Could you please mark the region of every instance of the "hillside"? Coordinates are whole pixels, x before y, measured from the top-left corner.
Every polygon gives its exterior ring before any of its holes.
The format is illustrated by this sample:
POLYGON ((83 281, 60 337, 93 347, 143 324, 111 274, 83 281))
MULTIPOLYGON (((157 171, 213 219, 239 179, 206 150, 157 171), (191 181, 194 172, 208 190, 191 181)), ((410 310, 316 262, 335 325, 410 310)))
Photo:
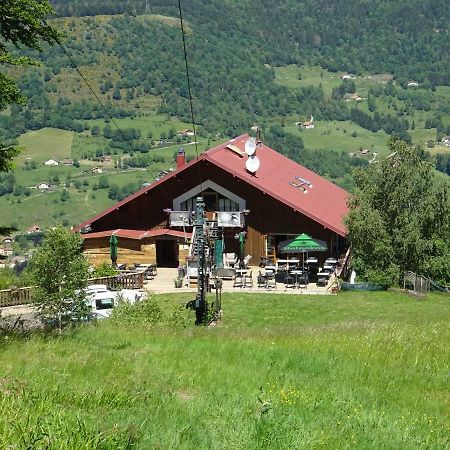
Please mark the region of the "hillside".
MULTIPOLYGON (((281 1, 275 5, 251 1, 218 3, 195 0, 184 5, 187 47, 200 151, 217 141, 247 131, 256 123, 262 127, 264 140, 293 159, 347 188, 352 189, 351 169, 386 155, 388 138, 393 134, 415 143, 424 143, 431 154, 437 154, 437 168, 445 173, 450 172, 450 148, 440 141, 450 130, 450 90, 447 66, 449 43, 446 17, 450 16, 447 2, 437 1, 432 6, 411 1, 401 11, 394 1, 355 5, 345 0, 324 3, 281 1), (305 129, 295 124, 307 121, 313 115, 315 129, 305 129), (399 47, 403 58, 397 57, 399 47)), ((18 140, 25 149, 16 161, 15 181, 0 179, 0 204, 8 208, 10 222, 22 227, 34 221, 34 216, 21 213, 23 200, 34 211, 42 207, 33 186, 59 177, 58 196, 68 189, 69 195, 60 205, 50 201, 46 222, 74 224, 116 200, 114 193, 89 205, 85 200, 95 195, 90 170, 100 164, 109 179, 107 184, 128 184, 127 192, 139 186, 132 171, 126 183, 122 182, 127 170, 143 169, 141 182, 149 182, 161 171, 172 167, 174 150, 190 141, 176 132, 192 127, 177 9, 161 1, 98 1, 89 3, 89 11, 81 1, 54 1, 59 16, 53 23, 65 33, 64 46, 102 103, 98 102, 60 47, 47 47, 39 57, 43 66, 22 71, 7 69, 19 78, 19 85, 29 100, 28 107, 14 105, 0 117, 0 133, 5 140, 18 140), (44 167, 43 162, 50 158, 71 159, 75 164, 70 170, 44 167), (70 178, 88 181, 80 190, 70 178), (72 201, 85 207, 72 209, 72 201)), ((195 154, 193 145, 189 150, 191 157, 195 154)))

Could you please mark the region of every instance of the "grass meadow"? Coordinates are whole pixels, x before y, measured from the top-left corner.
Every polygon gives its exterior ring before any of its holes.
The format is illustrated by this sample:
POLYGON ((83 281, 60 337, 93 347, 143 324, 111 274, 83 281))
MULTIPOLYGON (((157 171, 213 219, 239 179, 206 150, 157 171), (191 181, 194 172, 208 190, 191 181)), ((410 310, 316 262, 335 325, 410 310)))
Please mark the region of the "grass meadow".
POLYGON ((51 158, 59 160, 70 157, 70 153, 73 140, 74 132, 52 128, 45 128, 35 131, 29 131, 20 136, 19 141, 19 145, 24 148, 16 159, 17 163, 21 163, 27 158, 42 163, 51 158))
MULTIPOLYGON (((188 313, 179 309, 172 327, 109 321, 84 327, 77 332, 59 337, 2 338, 0 348, 0 448, 89 449, 93 448, 230 449, 445 449, 450 445, 450 347, 450 298, 434 294, 421 301, 400 293, 342 293, 337 296, 322 296, 230 293, 223 296, 224 317, 220 324, 211 328, 195 327, 192 312, 187 318, 187 327, 179 326, 188 313)), ((165 312, 193 298, 191 294, 158 295, 155 300, 165 312)))

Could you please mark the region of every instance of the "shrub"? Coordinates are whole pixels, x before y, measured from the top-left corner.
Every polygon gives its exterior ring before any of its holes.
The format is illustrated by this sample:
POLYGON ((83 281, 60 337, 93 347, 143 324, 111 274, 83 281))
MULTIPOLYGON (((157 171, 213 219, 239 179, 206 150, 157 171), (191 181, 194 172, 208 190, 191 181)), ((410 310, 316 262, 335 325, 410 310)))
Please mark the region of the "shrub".
POLYGON ((161 308, 157 300, 154 296, 148 295, 140 302, 132 304, 124 300, 119 302, 118 306, 113 309, 111 319, 117 325, 122 325, 129 326, 129 325, 154 328, 153 327, 187 327, 187 319, 185 309, 182 305, 175 306, 170 313, 165 313, 161 308))

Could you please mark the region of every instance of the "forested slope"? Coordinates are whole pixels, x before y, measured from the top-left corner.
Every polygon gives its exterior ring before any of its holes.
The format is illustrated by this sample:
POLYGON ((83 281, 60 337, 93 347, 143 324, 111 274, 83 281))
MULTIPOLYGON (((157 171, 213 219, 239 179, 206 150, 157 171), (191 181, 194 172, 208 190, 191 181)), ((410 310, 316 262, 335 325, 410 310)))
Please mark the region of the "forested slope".
MULTIPOLYGON (((298 63, 319 64, 328 69, 359 72, 363 70, 392 73, 400 80, 412 79, 437 85, 449 84, 448 58, 450 54, 450 41, 448 35, 450 4, 447 0, 409 0, 402 2, 395 0, 354 1, 350 0, 278 0, 245 0, 239 1, 192 0, 182 3, 186 16, 195 26, 199 33, 207 36, 239 42, 242 49, 263 49, 263 61, 275 65, 298 63)), ((173 16, 178 16, 177 1, 146 0, 133 0, 125 2, 118 0, 101 0, 86 2, 82 0, 52 0, 60 15, 84 15, 128 13, 160 13, 173 16)))

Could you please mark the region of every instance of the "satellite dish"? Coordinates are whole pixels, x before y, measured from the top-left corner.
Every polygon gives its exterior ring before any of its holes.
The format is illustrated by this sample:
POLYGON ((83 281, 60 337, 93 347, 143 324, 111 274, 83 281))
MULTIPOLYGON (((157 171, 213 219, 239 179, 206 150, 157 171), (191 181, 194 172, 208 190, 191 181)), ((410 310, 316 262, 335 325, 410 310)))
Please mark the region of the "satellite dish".
POLYGON ((256 156, 252 156, 248 158, 245 164, 246 168, 250 173, 254 173, 259 169, 260 165, 260 161, 258 157, 256 156))
POLYGON ((249 138, 245 143, 245 152, 246 152, 248 156, 250 156, 254 155, 257 145, 256 147, 256 142, 254 138, 249 138))

